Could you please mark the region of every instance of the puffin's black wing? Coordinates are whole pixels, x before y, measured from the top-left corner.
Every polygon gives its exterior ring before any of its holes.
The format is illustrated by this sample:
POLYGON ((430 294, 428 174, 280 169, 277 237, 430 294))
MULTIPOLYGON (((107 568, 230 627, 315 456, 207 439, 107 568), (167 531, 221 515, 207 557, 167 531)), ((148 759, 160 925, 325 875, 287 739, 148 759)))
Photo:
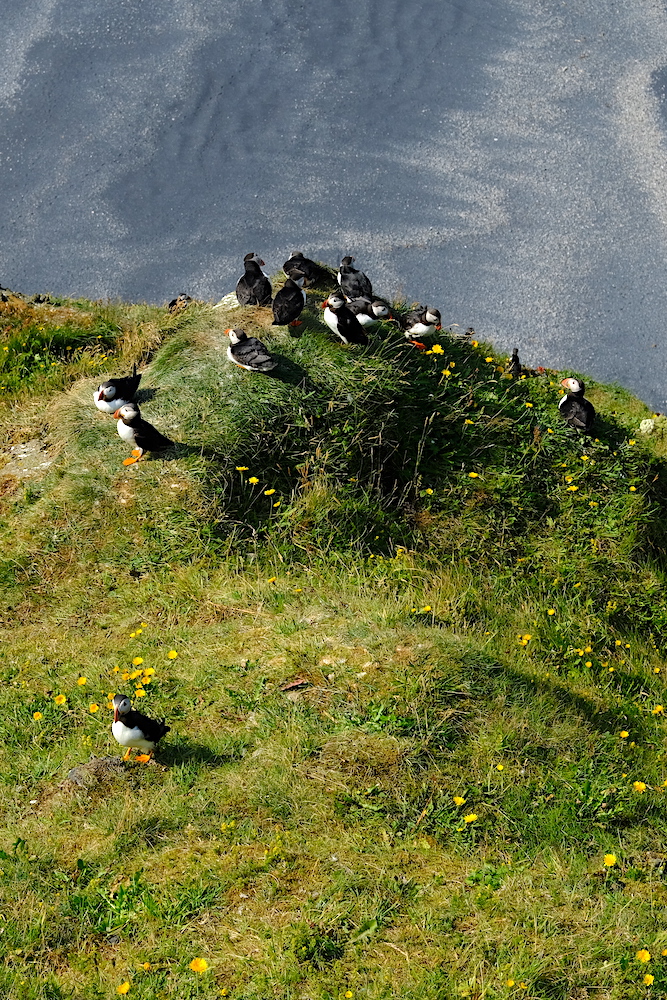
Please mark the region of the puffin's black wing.
POLYGON ((133 366, 133 374, 129 376, 109 379, 99 387, 102 388, 113 386, 115 390, 115 397, 130 402, 132 401, 141 381, 141 374, 137 374, 136 363, 133 366))
POLYGON ((595 418, 595 410, 592 404, 588 400, 576 398, 575 396, 570 396, 563 404, 560 408, 560 413, 568 424, 575 429, 588 433, 591 429, 595 418))
POLYGON ((271 356, 266 347, 259 339, 250 337, 237 344, 230 347, 232 357, 239 363, 259 371, 267 372, 272 370, 277 366, 278 362, 271 356))
POLYGON ((149 451, 165 449, 174 445, 174 442, 164 436, 151 424, 142 418, 138 420, 134 421, 131 425, 135 433, 135 440, 137 447, 149 451))
POLYGON ((256 262, 250 260, 246 265, 245 273, 239 280, 236 287, 236 297, 241 305, 270 305, 272 294, 271 283, 256 262))
POLYGON ((273 309, 274 319, 272 325, 286 325, 298 318, 305 304, 303 294, 301 288, 292 279, 288 279, 284 287, 277 292, 273 302, 273 309))
POLYGON ((165 724, 164 720, 154 720, 133 709, 121 717, 123 724, 131 729, 136 728, 140 729, 148 741, 156 743, 168 732, 170 731, 170 727, 165 724))
POLYGON ((355 315, 345 306, 344 306, 335 311, 338 322, 338 329, 342 338, 344 338, 348 343, 365 345, 368 344, 368 338, 362 326, 355 315))
POLYGON ((308 282, 313 281, 317 281, 324 271, 315 261, 305 257, 301 253, 297 253, 284 262, 283 269, 287 275, 291 269, 296 268, 303 273, 308 282))

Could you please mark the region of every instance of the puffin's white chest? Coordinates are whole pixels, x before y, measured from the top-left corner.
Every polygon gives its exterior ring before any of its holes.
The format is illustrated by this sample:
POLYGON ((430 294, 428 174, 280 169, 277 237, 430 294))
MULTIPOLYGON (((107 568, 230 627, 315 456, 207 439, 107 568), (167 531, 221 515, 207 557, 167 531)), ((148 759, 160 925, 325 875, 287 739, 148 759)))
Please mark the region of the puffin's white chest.
POLYGON ((338 316, 327 306, 324 311, 323 318, 328 327, 335 333, 339 335, 338 324, 338 316))
POLYGON ((112 734, 117 742, 122 746, 142 749, 150 751, 155 748, 155 743, 146 739, 140 729, 136 728, 130 728, 124 724, 120 719, 112 723, 112 734))
POLYGON ((561 408, 567 400, 569 398, 567 394, 564 394, 560 399, 558 403, 559 408, 561 408))
POLYGON ((357 313, 356 317, 359 323, 363 326, 367 326, 376 325, 379 323, 379 319, 367 313, 357 313))
POLYGON ((135 432, 133 428, 127 424, 122 419, 118 419, 117 424, 117 431, 122 440, 129 443, 134 442, 135 432))
POLYGON ((408 332, 411 335, 424 336, 435 332, 435 328, 434 324, 425 324, 418 321, 411 326, 408 332))

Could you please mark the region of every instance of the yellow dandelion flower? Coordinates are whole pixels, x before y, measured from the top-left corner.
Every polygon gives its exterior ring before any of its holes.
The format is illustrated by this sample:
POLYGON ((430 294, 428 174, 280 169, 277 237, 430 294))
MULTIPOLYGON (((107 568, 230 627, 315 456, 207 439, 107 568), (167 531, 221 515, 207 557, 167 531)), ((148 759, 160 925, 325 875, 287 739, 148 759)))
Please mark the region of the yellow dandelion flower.
POLYGON ((345 993, 345 997, 349 1000, 353 995, 353 991, 349 990, 348 989, 345 993))
POLYGON ((612 853, 604 854, 603 862, 606 867, 612 867, 617 864, 617 860, 616 855, 612 853))
POLYGON ((442 346, 439 344, 434 344, 432 351, 433 354, 444 354, 444 350, 442 346))
POLYGON ((272 577, 267 579, 268 584, 269 583, 273 583, 277 581, 277 577, 275 576, 272 577))
POLYGON ((250 471, 248 467, 237 466, 236 469, 236 471, 242 472, 246 471, 250 471))
POLYGON ((276 501, 278 502, 274 502, 273 505, 274 508, 278 507, 281 505, 281 501, 276 501))
POLYGON ((556 611, 555 609, 551 608, 547 610, 547 614, 550 616, 551 616, 555 615, 556 611))
POLYGON ((634 790, 640 794, 645 792, 647 786, 645 782, 639 781, 634 781, 633 786, 634 790))
POLYGON ((660 667, 654 667, 652 671, 656 674, 660 673, 661 669, 660 667))
POLYGON ((153 679, 149 676, 142 676, 140 683, 141 687, 151 683, 153 679))
POLYGON ((590 661, 585 661, 585 666, 590 668, 592 665, 592 661, 588 660, 590 661))
POLYGON ((572 491, 573 492, 578 490, 580 488, 579 487, 575 485, 572 485, 567 488, 568 491, 572 491))
POLYGON ((275 489, 269 489, 264 491, 264 495, 267 496, 273 495, 276 491, 275 489))
POLYGON ((474 425, 474 421, 470 420, 471 419, 467 419, 463 422, 467 425, 474 425))
POLYGON ((474 349, 475 348, 478 346, 478 341, 474 340, 471 341, 471 345, 474 349))
POLYGON ((87 684, 87 678, 84 676, 80 676, 77 681, 78 686, 83 686, 87 684))
POLYGON ((55 695, 54 700, 55 704, 59 706, 66 704, 67 700, 67 696, 60 694, 56 696, 55 695))
POLYGON ((426 488, 424 492, 428 495, 432 495, 434 491, 430 488, 426 488))
POLYGON ((494 361, 494 358, 490 356, 488 357, 486 357, 485 360, 488 363, 490 363, 494 361))
POLYGON ((640 949, 635 956, 636 960, 642 963, 646 963, 651 960, 651 955, 649 951, 645 949, 640 949))
POLYGON ((206 959, 202 958, 195 958, 190 962, 189 967, 192 971, 199 973, 203 973, 208 969, 209 965, 206 959))
MULTIPOLYGON (((172 659, 172 660, 178 657, 178 652, 172 649, 167 654, 167 658, 172 659)), ((149 671, 154 674, 154 671, 151 667, 147 672, 148 673, 149 671)))
POLYGON ((145 962, 140 966, 146 971, 150 971, 152 967, 150 962, 145 962))
POLYGON ((43 714, 39 711, 35 711, 33 714, 33 719, 37 721, 43 718, 43 714))
POLYGON ((506 986, 509 988, 511 988, 515 985, 515 981, 512 979, 508 979, 506 982, 506 986))
POLYGON ((477 814, 471 813, 466 815, 463 817, 465 824, 469 824, 476 821, 478 818, 477 814))
POLYGON ((584 652, 592 652, 592 648, 589 644, 589 646, 584 647, 584 652))
POLYGON ((503 771, 504 769, 504 765, 499 763, 499 764, 496 765, 496 770, 499 771, 503 771))
POLYGON ((252 476, 254 477, 249 477, 249 478, 248 482, 253 485, 258 483, 259 481, 258 477, 252 476))
POLYGON ((130 984, 129 981, 126 981, 117 987, 117 994, 124 995, 128 993, 130 988, 130 984))
POLYGON ((632 446, 633 445, 637 442, 636 441, 635 439, 629 439, 628 444, 632 446))
POLYGON ((422 607, 421 612, 424 613, 430 612, 432 611, 432 607, 429 605, 422 607))
POLYGON ((115 666, 112 671, 114 673, 118 673, 120 669, 118 666, 115 666))
POLYGON ((461 806, 465 804, 466 800, 464 797, 457 795, 453 797, 453 801, 457 806, 461 806))
POLYGON ((553 430, 551 428, 547 428, 547 433, 553 434, 553 430))
POLYGON ((636 487, 634 486, 630 486, 629 489, 630 492, 636 492, 636 487))
POLYGON ((663 706, 659 704, 655 706, 652 710, 652 715, 657 715, 664 714, 664 706, 663 706))
POLYGON ((126 671, 121 675, 122 680, 125 680, 123 681, 130 679, 130 673, 126 671))
POLYGON ((531 408, 535 405, 531 402, 526 402, 524 407, 531 408))
POLYGON ((599 503, 595 501, 590 501, 589 504, 589 506, 594 507, 599 506, 599 503))
POLYGON ((622 645, 622 641, 617 639, 616 641, 615 639, 615 644, 617 647, 622 645))
POLYGON ((654 981, 654 976, 651 974, 645 974, 643 978, 643 983, 648 986, 652 985, 654 981))
POLYGON ((142 671, 140 670, 135 670, 129 674, 129 678, 130 680, 134 680, 141 675, 142 671))
POLYGON ((519 989, 527 989, 527 985, 525 982, 521 981, 517 984, 519 989))
POLYGON ((475 472, 470 472, 469 475, 470 478, 478 478, 479 476, 479 474, 475 472))
POLYGON ((141 628, 143 629, 148 627, 147 624, 148 623, 142 622, 141 624, 141 628))
POLYGON ((442 373, 445 377, 451 377, 452 372, 448 369, 444 369, 442 373))
POLYGON ((527 642, 531 640, 532 639, 532 635, 530 634, 524 634, 521 638, 527 642))
POLYGON ((135 689, 135 696, 138 697, 143 697, 146 695, 146 691, 142 688, 139 688, 135 689))
POLYGON ((98 711, 100 706, 96 703, 91 703, 89 706, 89 712, 94 714, 98 711))
POLYGON ((625 739, 627 739, 629 735, 629 731, 624 730, 619 733, 620 738, 625 739))
POLYGON ((144 661, 142 657, 135 657, 132 661, 133 666, 138 666, 142 664, 144 661))
POLYGON ((129 637, 132 638, 136 637, 136 632, 133 632, 129 634, 129 637))

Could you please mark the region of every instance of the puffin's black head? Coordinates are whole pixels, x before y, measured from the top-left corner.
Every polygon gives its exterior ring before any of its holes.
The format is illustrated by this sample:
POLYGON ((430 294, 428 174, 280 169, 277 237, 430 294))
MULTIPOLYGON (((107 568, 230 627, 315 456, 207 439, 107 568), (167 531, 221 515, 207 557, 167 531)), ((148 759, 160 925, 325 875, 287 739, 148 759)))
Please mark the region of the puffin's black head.
POLYGON ((568 377, 561 380, 561 385, 573 394, 583 396, 585 392, 585 386, 584 382, 573 377, 568 377))
POLYGON ((225 331, 225 332, 233 346, 247 339, 246 333, 241 329, 235 329, 231 328, 225 331))
POLYGON ((351 256, 344 256, 341 261, 341 265, 348 266, 349 266, 354 262, 355 258, 351 256))
POLYGON ((125 404, 115 411, 113 415, 115 419, 122 419, 124 423, 131 424, 141 417, 140 410, 137 404, 133 402, 125 404))
POLYGON ((260 258, 258 254, 253 252, 254 253, 249 253, 244 256, 244 263, 252 261, 256 263, 260 266, 264 266, 264 261, 260 258))
POLYGON ((440 329, 441 323, 441 315, 438 309, 426 306, 425 315, 428 322, 434 324, 438 330, 440 329))
POLYGON ((116 694, 113 699, 114 715, 114 722, 118 721, 119 717, 123 716, 130 712, 132 707, 130 698, 121 694, 116 694))

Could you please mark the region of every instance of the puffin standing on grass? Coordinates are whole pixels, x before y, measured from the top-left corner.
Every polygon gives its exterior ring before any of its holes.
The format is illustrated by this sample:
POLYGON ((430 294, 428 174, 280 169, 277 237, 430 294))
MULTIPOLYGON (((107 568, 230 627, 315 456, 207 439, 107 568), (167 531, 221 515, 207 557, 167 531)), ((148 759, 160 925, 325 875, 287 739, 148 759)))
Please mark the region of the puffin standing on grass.
POLYGON ((235 292, 239 305, 256 305, 267 306, 271 304, 272 292, 270 281, 268 277, 261 269, 265 262, 255 253, 247 253, 244 258, 244 274, 237 283, 235 292))
POLYGON ((324 274, 323 268, 314 261, 304 256, 302 252, 298 251, 293 251, 283 265, 284 273, 288 274, 290 270, 297 269, 303 273, 308 283, 315 282, 324 274))
POLYGON ((378 299, 372 300, 365 297, 360 297, 347 302, 349 310, 355 315, 362 326, 374 326, 384 320, 392 320, 390 309, 387 303, 378 299))
POLYGON ((110 379, 98 386, 93 396, 96 407, 103 412, 111 414, 125 404, 133 401, 142 376, 137 373, 136 362, 133 366, 133 374, 129 376, 110 379))
POLYGON ((328 298, 324 304, 325 307, 323 317, 326 324, 341 340, 345 344, 360 344, 364 345, 368 343, 368 338, 358 318, 349 308, 342 293, 334 291, 328 298))
POLYGON ((273 301, 273 311, 274 319, 272 325, 300 325, 298 318, 302 311, 306 302, 306 294, 303 288, 306 279, 304 273, 296 268, 291 268, 287 279, 284 285, 276 294, 273 301))
POLYGON ((441 329, 441 314, 437 309, 427 306, 418 306, 409 312, 399 320, 400 325, 406 337, 410 339, 417 337, 427 336, 441 329))
POLYGON ((122 440, 133 445, 132 456, 123 461, 123 465, 130 465, 138 461, 146 451, 156 451, 165 449, 173 446, 174 442, 164 436, 151 424, 141 417, 140 409, 136 403, 127 403, 115 410, 113 417, 118 420, 117 429, 118 433, 122 440))
POLYGON ((230 343, 226 353, 229 360, 238 366, 249 371, 268 372, 274 369, 278 363, 270 354, 265 345, 255 337, 248 337, 242 329, 229 329, 224 332, 229 337, 230 343))
POLYGON ((128 748, 123 760, 128 760, 133 749, 144 751, 142 755, 135 759, 140 762, 149 762, 156 745, 165 734, 170 731, 170 727, 166 725, 164 720, 154 720, 133 709, 130 698, 121 694, 116 694, 113 699, 114 719, 111 729, 113 737, 122 746, 128 748))
POLYGON ((561 379, 561 385, 569 392, 559 400, 559 407, 560 413, 568 425, 576 430, 590 433, 595 417, 595 410, 592 404, 584 398, 585 390, 585 382, 573 377, 561 379))
POLYGON ((346 256, 342 258, 337 277, 338 283, 347 299, 351 300, 362 297, 373 299, 372 283, 365 273, 352 267, 355 258, 351 256, 346 256))

